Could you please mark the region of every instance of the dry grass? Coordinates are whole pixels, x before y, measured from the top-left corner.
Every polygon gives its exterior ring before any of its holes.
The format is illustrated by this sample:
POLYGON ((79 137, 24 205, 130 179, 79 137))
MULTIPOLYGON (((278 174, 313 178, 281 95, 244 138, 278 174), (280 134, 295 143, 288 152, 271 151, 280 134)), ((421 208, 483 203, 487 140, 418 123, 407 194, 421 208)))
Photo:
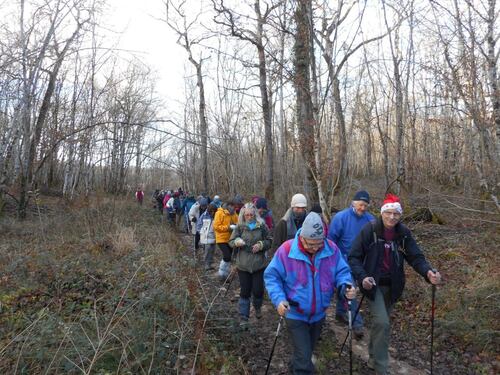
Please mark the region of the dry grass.
MULTIPOLYGON (((197 327, 201 327, 205 316, 197 304, 202 302, 201 293, 192 264, 182 256, 186 251, 176 236, 168 230, 155 211, 127 202, 101 197, 94 201, 76 206, 61 205, 59 200, 41 198, 41 202, 48 208, 40 215, 22 223, 4 216, 1 221, 0 253, 0 373, 72 374, 115 373, 149 374, 158 373, 181 373, 192 366, 197 348, 202 339, 197 327)), ((213 361, 222 361, 221 354, 211 357, 213 361)), ((208 360, 204 358, 200 365, 206 367, 208 360)), ((206 344, 204 350, 212 350, 206 344)))

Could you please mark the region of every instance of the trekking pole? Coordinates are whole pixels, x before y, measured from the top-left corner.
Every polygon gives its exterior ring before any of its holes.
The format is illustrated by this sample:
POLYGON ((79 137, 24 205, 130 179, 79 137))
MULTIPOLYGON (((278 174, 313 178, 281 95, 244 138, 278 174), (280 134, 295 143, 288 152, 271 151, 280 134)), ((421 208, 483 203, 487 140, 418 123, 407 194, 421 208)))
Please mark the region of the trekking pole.
POLYGON ((351 304, 351 300, 348 300, 348 333, 350 337, 349 354, 349 361, 350 375, 352 375, 352 317, 351 304))
MULTIPOLYGON (((365 295, 363 294, 353 318, 352 321, 355 321, 357 317, 364 299, 365 297, 365 295)), ((346 335, 338 355, 340 360, 340 358, 341 356, 346 343, 348 338, 349 338, 349 331, 346 335)), ((350 311, 350 306, 349 309, 350 311)))
POLYGON ((266 369, 265 374, 266 375, 268 374, 271 362, 274 352, 277 341, 279 334, 280 329, 283 321, 283 316, 280 316, 280 317, 277 328, 273 345, 271 351, 268 361, 266 369))
POLYGON ((435 307, 435 303, 436 285, 432 284, 432 297, 431 318, 431 332, 430 353, 430 374, 433 375, 433 351, 434 331, 434 325, 435 307))

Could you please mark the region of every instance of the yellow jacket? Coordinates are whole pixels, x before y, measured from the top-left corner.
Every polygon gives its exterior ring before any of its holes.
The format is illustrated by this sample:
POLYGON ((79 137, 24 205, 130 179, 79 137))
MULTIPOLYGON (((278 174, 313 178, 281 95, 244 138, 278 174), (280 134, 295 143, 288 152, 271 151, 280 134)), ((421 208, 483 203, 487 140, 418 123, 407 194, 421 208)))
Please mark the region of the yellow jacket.
POLYGON ((235 213, 231 215, 228 210, 221 207, 216 211, 213 223, 213 227, 215 234, 216 239, 216 243, 228 243, 230 238, 231 233, 230 224, 237 224, 238 220, 238 215, 235 213))

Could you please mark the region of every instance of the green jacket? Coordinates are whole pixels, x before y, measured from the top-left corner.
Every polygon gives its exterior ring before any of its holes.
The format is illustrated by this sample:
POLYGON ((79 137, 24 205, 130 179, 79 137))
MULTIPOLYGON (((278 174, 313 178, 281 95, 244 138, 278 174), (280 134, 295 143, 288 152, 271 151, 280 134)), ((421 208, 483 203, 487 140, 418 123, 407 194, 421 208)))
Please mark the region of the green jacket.
POLYGON ((255 228, 252 230, 246 225, 239 224, 232 232, 229 244, 235 251, 235 264, 239 270, 251 273, 264 269, 267 265, 267 261, 265 253, 270 247, 271 243, 269 230, 266 225, 258 222, 255 228), (256 253, 252 253, 252 246, 259 242, 263 243, 261 249, 256 253), (234 243, 237 238, 241 238, 245 243, 245 245, 241 247, 236 247, 234 243))

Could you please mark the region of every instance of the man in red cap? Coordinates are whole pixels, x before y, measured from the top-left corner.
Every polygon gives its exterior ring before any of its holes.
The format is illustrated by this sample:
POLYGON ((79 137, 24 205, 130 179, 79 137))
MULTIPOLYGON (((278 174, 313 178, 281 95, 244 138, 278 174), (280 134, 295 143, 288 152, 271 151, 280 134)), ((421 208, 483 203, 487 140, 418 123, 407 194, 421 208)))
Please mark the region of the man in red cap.
POLYGON ((403 259, 407 261, 413 268, 429 282, 433 284, 439 284, 441 280, 439 272, 433 270, 427 261, 408 228, 400 222, 403 210, 399 198, 392 194, 387 194, 381 209, 381 217, 374 222, 366 224, 354 241, 348 259, 354 276, 362 292, 368 299, 369 308, 372 316, 372 325, 370 330, 369 353, 369 367, 374 368, 377 375, 386 375, 388 370, 388 352, 390 333, 390 313, 393 305, 401 297, 405 283, 404 264, 403 259))

